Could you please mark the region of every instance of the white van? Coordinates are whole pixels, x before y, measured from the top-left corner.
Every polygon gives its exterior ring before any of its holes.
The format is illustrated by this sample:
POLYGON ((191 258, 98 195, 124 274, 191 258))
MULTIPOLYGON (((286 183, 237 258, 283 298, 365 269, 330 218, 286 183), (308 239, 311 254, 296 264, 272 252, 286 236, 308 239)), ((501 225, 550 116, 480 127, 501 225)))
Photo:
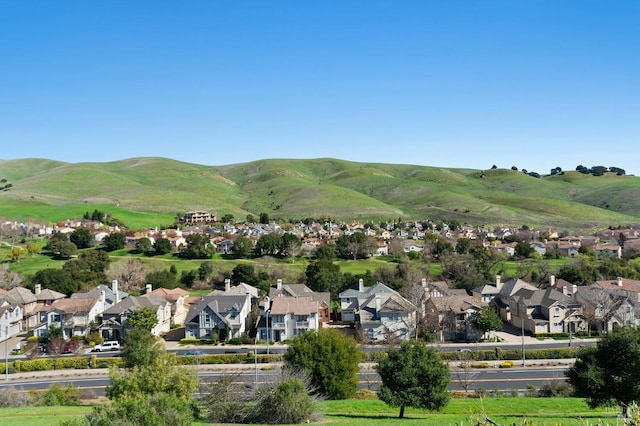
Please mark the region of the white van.
POLYGON ((92 351, 94 352, 98 352, 111 350, 112 351, 116 351, 120 350, 120 345, 118 341, 106 341, 100 345, 96 345, 93 349, 92 351))

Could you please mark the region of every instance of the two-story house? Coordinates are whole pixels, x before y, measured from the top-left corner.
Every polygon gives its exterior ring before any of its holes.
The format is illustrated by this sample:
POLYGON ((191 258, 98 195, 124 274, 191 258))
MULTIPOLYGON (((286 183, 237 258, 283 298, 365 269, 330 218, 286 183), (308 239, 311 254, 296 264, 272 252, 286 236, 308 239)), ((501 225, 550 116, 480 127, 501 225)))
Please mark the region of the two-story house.
POLYGON ((147 297, 156 296, 165 300, 170 304, 171 314, 170 323, 183 326, 184 324, 188 310, 188 305, 186 304, 186 300, 189 296, 189 294, 186 290, 179 288, 170 289, 160 288, 153 290, 151 284, 146 284, 146 293, 142 296, 147 297))
POLYGON ((313 292, 310 288, 303 284, 283 284, 282 280, 278 279, 276 282, 276 286, 271 286, 269 293, 269 296, 271 300, 281 297, 310 297, 316 302, 318 302, 318 307, 320 316, 319 321, 323 324, 330 322, 330 292, 313 292))
POLYGON ((155 296, 140 296, 136 297, 130 296, 104 311, 100 331, 103 337, 107 340, 120 340, 125 337, 128 326, 127 321, 130 315, 138 309, 143 308, 150 308, 156 313, 157 323, 151 330, 152 335, 159 336, 165 334, 170 330, 171 322, 171 305, 168 301, 161 297, 155 296))
POLYGON ((638 308, 638 301, 626 294, 604 289, 595 285, 590 286, 583 286, 577 287, 575 294, 575 300, 581 304, 584 316, 588 322, 589 330, 594 330, 598 332, 609 332, 618 326, 629 326, 638 325, 640 321, 640 311, 638 308))
POLYGON ((381 283, 377 283, 369 287, 365 287, 361 279, 358 288, 346 290, 339 295, 342 311, 342 321, 351 322, 365 333, 371 341, 405 340, 409 339, 415 331, 416 323, 416 306, 392 289, 381 283))
POLYGON ((0 341, 3 341, 14 336, 19 334, 22 330, 22 321, 23 319, 22 314, 23 310, 20 304, 5 295, 0 297, 0 341))
POLYGON ((472 296, 456 294, 428 298, 425 303, 425 329, 429 331, 437 334, 440 342, 449 341, 477 341, 481 336, 479 332, 472 327, 471 320, 475 314, 488 304, 477 299, 472 296))
POLYGON ((263 313, 258 324, 257 331, 259 340, 272 340, 277 342, 296 337, 297 335, 310 330, 317 331, 322 325, 320 303, 309 296, 305 297, 276 297, 270 301, 270 306, 263 306, 263 313))
POLYGON ((190 306, 185 322, 185 338, 216 338, 221 341, 225 341, 231 338, 239 337, 246 333, 247 329, 247 323, 251 308, 251 295, 248 293, 244 295, 221 295, 203 296, 190 306))
POLYGON ((57 300, 50 305, 40 310, 40 324, 33 330, 34 336, 44 337, 48 336, 50 327, 54 324, 62 330, 62 337, 66 339, 76 336, 87 336, 90 332, 97 315, 101 312, 103 305, 103 301, 97 298, 89 299, 70 299, 66 298, 57 300))
POLYGON ((31 329, 39 324, 39 313, 37 299, 31 291, 23 287, 15 287, 7 292, 6 296, 10 297, 14 301, 22 307, 22 329, 27 330, 31 329))

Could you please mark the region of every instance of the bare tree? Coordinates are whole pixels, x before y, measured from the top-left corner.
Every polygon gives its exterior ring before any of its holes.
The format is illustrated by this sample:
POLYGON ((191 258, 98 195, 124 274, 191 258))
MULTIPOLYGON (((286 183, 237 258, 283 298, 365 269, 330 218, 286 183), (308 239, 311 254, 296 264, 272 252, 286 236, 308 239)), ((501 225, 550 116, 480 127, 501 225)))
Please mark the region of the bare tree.
POLYGON ((123 291, 141 291, 144 287, 145 281, 148 271, 147 267, 138 259, 134 258, 128 258, 128 259, 115 263, 111 263, 108 273, 109 280, 118 280, 123 291))
POLYGON ((452 368, 452 377, 453 381, 459 384, 463 388, 465 392, 469 392, 479 381, 479 372, 473 368, 471 359, 472 357, 470 351, 460 351, 456 354, 459 361, 460 361, 458 365, 452 368))
POLYGON ((0 265, 0 288, 6 290, 10 290, 21 285, 23 279, 21 275, 17 273, 11 271, 8 264, 4 263, 0 265))

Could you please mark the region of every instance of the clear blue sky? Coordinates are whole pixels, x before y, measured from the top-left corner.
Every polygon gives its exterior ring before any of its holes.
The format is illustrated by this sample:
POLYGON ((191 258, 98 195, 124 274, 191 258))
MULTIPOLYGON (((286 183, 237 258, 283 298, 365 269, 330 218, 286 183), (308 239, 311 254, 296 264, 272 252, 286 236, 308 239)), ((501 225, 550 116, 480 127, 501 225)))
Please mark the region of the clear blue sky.
POLYGON ((45 158, 71 162, 108 161, 154 155, 211 166, 269 158, 339 158, 344 160, 483 169, 496 165, 547 173, 552 166, 573 169, 579 164, 623 167, 628 173, 640 174, 640 1, 540 0, 468 1, 349 1, 267 1, 62 1, 9 0, 0 2, 0 159, 45 158))

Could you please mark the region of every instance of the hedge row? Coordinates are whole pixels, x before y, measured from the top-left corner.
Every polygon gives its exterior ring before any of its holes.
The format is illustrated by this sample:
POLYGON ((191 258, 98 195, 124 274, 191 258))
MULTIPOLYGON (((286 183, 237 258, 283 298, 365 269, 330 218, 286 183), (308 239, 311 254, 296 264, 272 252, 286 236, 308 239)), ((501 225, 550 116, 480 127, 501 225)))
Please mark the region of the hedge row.
MULTIPOLYGON (((246 354, 235 354, 213 355, 189 356, 185 356, 177 357, 177 362, 182 365, 211 364, 240 364, 244 363, 251 364, 257 362, 251 353, 246 354)), ((257 355, 257 361, 259 363, 278 362, 283 360, 283 355, 257 355)))
MULTIPOLYGON (((444 360, 462 360, 485 361, 508 360, 518 360, 522 359, 522 350, 505 350, 498 347, 492 350, 484 350, 464 352, 442 352, 440 357, 444 360)), ((575 358, 577 348, 570 347, 565 348, 525 349, 525 359, 566 359, 575 358)))

